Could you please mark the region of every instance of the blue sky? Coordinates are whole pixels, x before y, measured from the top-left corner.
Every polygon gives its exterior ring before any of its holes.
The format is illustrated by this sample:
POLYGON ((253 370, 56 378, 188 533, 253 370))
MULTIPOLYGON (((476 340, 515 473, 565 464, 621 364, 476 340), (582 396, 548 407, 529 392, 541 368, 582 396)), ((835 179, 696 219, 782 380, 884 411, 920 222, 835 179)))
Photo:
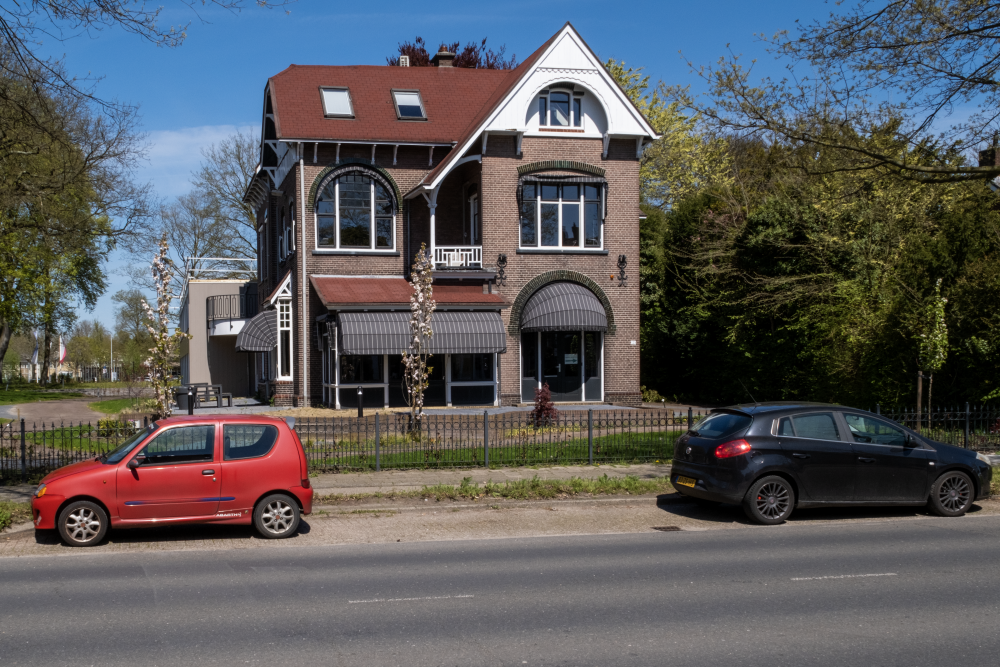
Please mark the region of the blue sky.
MULTIPOLYGON (((370 3, 300 0, 284 8, 260 9, 248 0, 249 7, 238 13, 200 6, 197 14, 180 2, 169 3, 162 15, 162 23, 175 26, 190 22, 186 43, 175 49, 161 48, 116 28, 60 42, 50 40, 43 47, 50 55, 62 56, 73 75, 99 77, 98 95, 139 104, 150 146, 149 159, 139 176, 153 183, 159 197, 168 200, 190 190, 189 177, 201 160, 200 150, 240 128, 258 127, 263 86, 267 78, 291 64, 383 64, 400 42, 421 35, 432 48, 444 41, 487 39, 490 46, 506 45, 508 53, 523 59, 570 20, 600 57, 625 60, 628 65, 644 67, 651 80, 698 87, 698 80, 685 61, 709 66, 728 50, 761 59, 759 69, 780 76, 780 72, 754 36, 794 28, 795 22, 824 17, 834 8, 830 3, 777 0, 765 2, 680 2, 570 1, 466 3, 463 7, 387 0, 370 3)), ((126 280, 112 271, 126 259, 114 256, 109 266, 110 287, 93 313, 80 310, 80 318, 96 317, 110 326, 114 318, 110 295, 126 286, 126 280)))

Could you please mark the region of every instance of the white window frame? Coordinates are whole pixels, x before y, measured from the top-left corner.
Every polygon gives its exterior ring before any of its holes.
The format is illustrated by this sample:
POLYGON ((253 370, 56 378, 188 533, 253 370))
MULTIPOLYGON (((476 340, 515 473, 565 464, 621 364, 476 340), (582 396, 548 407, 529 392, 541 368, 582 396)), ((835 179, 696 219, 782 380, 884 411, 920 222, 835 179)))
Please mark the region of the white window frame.
POLYGON ((538 119, 537 123, 539 131, 552 130, 571 130, 586 131, 586 115, 583 111, 583 99, 585 94, 567 88, 553 87, 541 92, 535 100, 535 111, 538 119), (551 120, 552 107, 550 97, 551 93, 565 93, 570 97, 569 120, 569 125, 552 125, 551 120), (541 98, 545 98, 546 108, 545 118, 541 114, 538 103, 541 98), (580 108, 579 114, 576 109, 578 101, 580 108))
MULTIPOLYGON (((563 203, 573 203, 574 200, 563 200, 561 188, 558 202, 550 200, 543 200, 541 194, 542 183, 532 183, 536 187, 535 206, 535 221, 536 245, 523 245, 521 240, 520 209, 518 213, 518 233, 519 249, 543 252, 547 250, 553 251, 568 250, 575 252, 600 252, 604 251, 603 236, 605 225, 603 217, 603 204, 604 192, 600 193, 600 197, 597 201, 599 207, 600 225, 600 246, 586 246, 586 210, 585 187, 594 184, 590 183, 576 183, 572 181, 556 184, 560 187, 566 185, 577 185, 580 189, 578 203, 580 207, 580 245, 570 246, 563 246, 563 223, 562 219, 563 203), (541 222, 541 206, 543 201, 550 204, 558 203, 558 245, 542 245, 541 222)), ((596 185, 600 191, 603 185, 596 185)))
POLYGON ((499 406, 499 376, 498 353, 482 353, 490 355, 492 359, 493 375, 493 380, 487 381, 482 380, 474 381, 452 381, 452 360, 453 354, 449 353, 445 355, 446 370, 445 375, 446 403, 447 407, 453 407, 452 396, 452 387, 459 387, 490 386, 493 388, 494 397, 493 406, 499 406))
MULTIPOLYGON (((396 250, 397 238, 397 205, 392 188, 383 183, 379 183, 388 191, 392 208, 392 247, 376 247, 376 227, 377 223, 375 209, 376 202, 375 195, 376 178, 367 172, 360 172, 364 176, 370 180, 370 218, 371 222, 370 235, 370 242, 368 247, 353 246, 342 247, 340 233, 340 176, 359 173, 359 172, 346 172, 332 181, 335 190, 334 215, 335 246, 320 245, 318 241, 319 216, 318 209, 319 198, 322 194, 332 183, 327 183, 320 190, 314 205, 314 247, 316 253, 349 254, 358 252, 394 254, 396 250)), ((329 213, 322 216, 329 217, 329 213)))
POLYGON ((292 304, 290 298, 282 298, 277 301, 278 321, 277 360, 276 379, 282 381, 292 380, 294 375, 294 367, 295 361, 294 352, 295 348, 293 331, 292 330, 292 304), (288 341, 289 345, 288 353, 289 365, 287 374, 282 374, 281 362, 283 349, 282 348, 282 331, 289 331, 288 341))

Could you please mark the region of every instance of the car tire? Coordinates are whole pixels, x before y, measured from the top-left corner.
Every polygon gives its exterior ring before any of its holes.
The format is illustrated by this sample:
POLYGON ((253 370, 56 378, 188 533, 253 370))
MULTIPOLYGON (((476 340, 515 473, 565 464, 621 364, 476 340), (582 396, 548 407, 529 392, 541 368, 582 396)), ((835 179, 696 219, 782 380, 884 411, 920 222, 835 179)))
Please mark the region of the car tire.
POLYGON ((57 529, 64 543, 72 547, 87 547, 94 546, 102 542, 107 533, 109 525, 109 520, 106 512, 98 504, 88 501, 76 501, 67 505, 59 514, 57 521, 57 529))
POLYGON ((744 498, 743 507, 747 517, 758 523, 766 525, 778 525, 785 522, 791 515, 795 505, 795 493, 791 484, 784 478, 777 476, 768 476, 760 479, 751 486, 744 498))
POLYGON ((975 488, 968 475, 959 471, 950 471, 943 474, 932 484, 928 506, 934 514, 944 517, 955 517, 964 515, 972 505, 975 495, 975 488))
POLYGON ((253 516, 254 525, 258 533, 263 537, 269 539, 279 539, 291 537, 298 529, 300 521, 300 510, 295 500, 285 494, 272 494, 262 499, 255 508, 253 516))

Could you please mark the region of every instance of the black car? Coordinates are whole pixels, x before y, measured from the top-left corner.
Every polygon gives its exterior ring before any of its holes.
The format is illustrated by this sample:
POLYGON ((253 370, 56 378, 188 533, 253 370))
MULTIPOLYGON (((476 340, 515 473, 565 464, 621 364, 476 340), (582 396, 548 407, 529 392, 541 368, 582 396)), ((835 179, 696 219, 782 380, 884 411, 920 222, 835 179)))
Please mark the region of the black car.
POLYGON ((962 516, 975 501, 989 497, 992 472, 988 459, 981 454, 928 439, 892 421, 868 411, 820 403, 776 402, 716 409, 676 441, 671 479, 679 493, 702 500, 742 504, 748 517, 762 524, 778 524, 786 521, 796 507, 885 505, 926 505, 939 516, 962 516))

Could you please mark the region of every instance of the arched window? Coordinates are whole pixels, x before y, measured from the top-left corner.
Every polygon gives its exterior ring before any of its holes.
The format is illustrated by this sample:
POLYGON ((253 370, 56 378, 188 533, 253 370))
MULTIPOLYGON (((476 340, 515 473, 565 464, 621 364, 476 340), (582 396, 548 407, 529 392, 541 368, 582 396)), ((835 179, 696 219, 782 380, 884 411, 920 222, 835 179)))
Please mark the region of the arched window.
POLYGON ((317 218, 316 244, 319 249, 336 249, 355 250, 359 249, 382 250, 394 250, 394 206, 391 190, 378 180, 361 172, 347 172, 328 182, 321 191, 316 204, 317 218))

